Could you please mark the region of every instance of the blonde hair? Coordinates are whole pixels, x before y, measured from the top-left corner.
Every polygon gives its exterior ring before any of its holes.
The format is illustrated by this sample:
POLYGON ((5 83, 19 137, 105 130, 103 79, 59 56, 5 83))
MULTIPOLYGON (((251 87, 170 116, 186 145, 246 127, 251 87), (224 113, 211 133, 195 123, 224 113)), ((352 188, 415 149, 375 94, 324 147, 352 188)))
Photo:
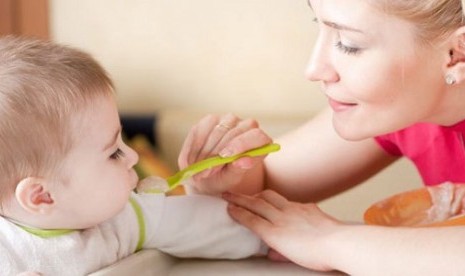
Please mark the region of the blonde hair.
POLYGON ((74 141, 71 118, 88 105, 97 97, 113 95, 113 84, 104 69, 89 55, 78 50, 51 42, 17 37, 7 36, 0 39, 0 200, 13 193, 18 181, 27 176, 45 177, 52 173, 69 151, 74 141))
POLYGON ((420 42, 428 44, 439 42, 458 28, 464 24, 463 20, 464 16, 462 8, 465 2, 465 0, 384 0, 369 0, 373 5, 380 10, 390 15, 392 15, 413 23, 416 27, 416 35, 420 42))

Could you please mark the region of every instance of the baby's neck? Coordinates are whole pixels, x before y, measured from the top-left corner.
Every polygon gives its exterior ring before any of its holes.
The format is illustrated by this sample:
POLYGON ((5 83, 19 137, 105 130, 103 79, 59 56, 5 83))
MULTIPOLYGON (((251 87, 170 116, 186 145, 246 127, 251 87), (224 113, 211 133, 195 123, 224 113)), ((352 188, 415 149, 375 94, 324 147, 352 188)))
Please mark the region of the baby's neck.
POLYGON ((27 225, 21 222, 17 221, 13 219, 5 218, 4 216, 4 218, 17 226, 25 231, 37 236, 44 238, 48 238, 55 237, 63 235, 68 234, 75 231, 76 230, 68 229, 43 229, 37 228, 33 226, 27 225))
POLYGON ((48 223, 47 225, 42 219, 39 221, 38 215, 30 213, 23 208, 14 200, 12 200, 5 204, 2 209, 0 214, 3 218, 16 225, 25 229, 55 229, 55 227, 47 227, 48 223))

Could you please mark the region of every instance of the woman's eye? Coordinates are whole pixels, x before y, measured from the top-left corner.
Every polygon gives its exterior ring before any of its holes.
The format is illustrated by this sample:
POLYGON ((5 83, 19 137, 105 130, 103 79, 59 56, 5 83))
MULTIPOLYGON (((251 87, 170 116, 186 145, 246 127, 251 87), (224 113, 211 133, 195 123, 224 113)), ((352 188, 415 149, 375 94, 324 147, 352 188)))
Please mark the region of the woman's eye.
POLYGON ((124 157, 125 154, 124 153, 121 149, 118 148, 114 153, 110 155, 110 158, 116 160, 121 159, 119 158, 124 157))
POLYGON ((340 41, 338 41, 335 45, 336 48, 346 54, 352 55, 356 55, 356 54, 360 53, 361 49, 359 48, 352 47, 346 46, 340 41))

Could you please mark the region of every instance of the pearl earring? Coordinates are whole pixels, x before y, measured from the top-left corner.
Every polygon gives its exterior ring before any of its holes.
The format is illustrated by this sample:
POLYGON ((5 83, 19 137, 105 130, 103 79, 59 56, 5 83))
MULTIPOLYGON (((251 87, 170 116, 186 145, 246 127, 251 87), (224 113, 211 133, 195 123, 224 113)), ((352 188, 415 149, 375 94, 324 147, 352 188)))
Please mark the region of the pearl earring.
POLYGON ((445 81, 447 85, 452 85, 456 83, 456 79, 455 78, 452 74, 448 73, 445 77, 445 81))

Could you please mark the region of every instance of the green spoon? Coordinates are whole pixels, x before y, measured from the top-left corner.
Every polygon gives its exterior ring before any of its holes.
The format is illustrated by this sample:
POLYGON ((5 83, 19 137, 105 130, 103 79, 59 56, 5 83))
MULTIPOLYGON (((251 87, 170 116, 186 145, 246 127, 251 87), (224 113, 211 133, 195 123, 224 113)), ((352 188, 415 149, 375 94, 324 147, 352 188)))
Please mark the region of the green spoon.
POLYGON ((278 151, 281 145, 274 143, 267 145, 250 150, 233 156, 227 157, 216 156, 200 161, 189 166, 166 179, 156 176, 151 176, 141 180, 137 188, 137 192, 150 193, 164 193, 174 189, 182 183, 182 181, 198 173, 216 166, 230 163, 242 157, 254 157, 268 154, 269 153, 278 151))

